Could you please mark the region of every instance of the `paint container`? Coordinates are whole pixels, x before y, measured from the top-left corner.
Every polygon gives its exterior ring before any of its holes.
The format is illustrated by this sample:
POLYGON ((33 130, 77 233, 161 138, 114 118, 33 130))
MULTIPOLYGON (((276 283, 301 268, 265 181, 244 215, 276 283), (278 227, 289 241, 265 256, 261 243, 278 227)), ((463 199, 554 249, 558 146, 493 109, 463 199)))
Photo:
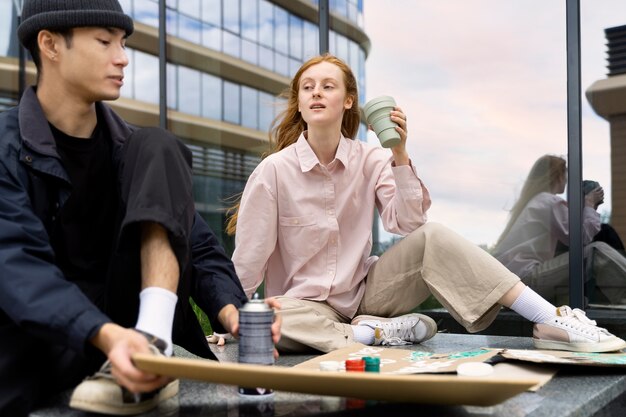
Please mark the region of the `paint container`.
POLYGON ((338 372, 342 370, 342 363, 339 361, 323 361, 319 363, 319 369, 320 371, 329 372, 338 372))
MULTIPOLYGON (((239 310, 239 363, 263 365, 274 365, 274 359, 273 353, 274 349, 272 338, 271 328, 274 317, 274 311, 262 300, 258 298, 258 293, 252 299, 239 310)), ((273 393, 272 389, 259 388, 239 387, 239 394, 250 396, 268 395, 273 393)))
POLYGON ((365 361, 361 359, 355 359, 353 360, 346 360, 345 363, 345 370, 348 372, 364 372, 365 370, 365 361))
POLYGON ((368 356, 362 358, 365 363, 365 372, 380 372, 380 358, 378 357, 372 357, 368 356))

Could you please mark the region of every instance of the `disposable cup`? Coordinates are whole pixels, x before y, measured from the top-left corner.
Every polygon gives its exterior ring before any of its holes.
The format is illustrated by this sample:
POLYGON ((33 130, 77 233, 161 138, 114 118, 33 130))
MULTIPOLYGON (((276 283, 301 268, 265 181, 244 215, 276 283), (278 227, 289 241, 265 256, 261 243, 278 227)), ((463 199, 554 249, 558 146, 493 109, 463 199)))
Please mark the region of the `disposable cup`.
POLYGON ((390 119, 390 113, 396 105, 395 100, 389 96, 380 96, 368 101, 363 108, 363 112, 367 123, 372 128, 379 140, 383 148, 390 148, 396 146, 401 140, 400 135, 394 128, 398 125, 390 119))

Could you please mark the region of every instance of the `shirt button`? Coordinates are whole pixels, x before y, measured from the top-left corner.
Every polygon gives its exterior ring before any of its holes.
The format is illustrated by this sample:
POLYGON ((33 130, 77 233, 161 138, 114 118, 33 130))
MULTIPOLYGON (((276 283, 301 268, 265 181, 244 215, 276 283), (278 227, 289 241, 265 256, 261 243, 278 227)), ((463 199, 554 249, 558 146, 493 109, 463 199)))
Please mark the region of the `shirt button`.
POLYGON ((297 220, 293 220, 293 224, 299 224, 299 220, 295 219, 297 220))
POLYGON ((329 270, 328 273, 328 275, 332 276, 333 275, 333 271, 331 270, 329 270))

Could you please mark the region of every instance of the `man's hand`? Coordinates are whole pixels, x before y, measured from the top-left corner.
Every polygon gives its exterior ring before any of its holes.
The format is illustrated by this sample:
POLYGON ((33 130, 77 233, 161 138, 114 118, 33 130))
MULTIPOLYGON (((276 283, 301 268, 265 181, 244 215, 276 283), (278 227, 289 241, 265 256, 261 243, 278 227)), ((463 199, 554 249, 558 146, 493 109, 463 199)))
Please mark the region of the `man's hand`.
POLYGON ((170 382, 172 380, 166 377, 144 372, 136 368, 132 362, 132 355, 136 353, 150 353, 148 340, 141 334, 131 329, 124 328, 112 323, 108 323, 103 325, 97 334, 92 338, 91 343, 103 352, 107 356, 111 363, 112 367, 112 374, 116 381, 133 393, 142 392, 149 392, 161 387, 170 382))
MULTIPOLYGON (((238 337, 239 321, 239 311, 234 305, 228 304, 222 308, 218 314, 218 318, 223 327, 234 337, 238 337)), ((280 332, 282 321, 278 311, 281 307, 279 302, 273 298, 267 298, 263 301, 271 308, 274 309, 274 321, 271 327, 272 337, 273 343, 276 344, 280 339, 280 332)), ((278 352, 274 349, 274 356, 278 358, 278 352)))

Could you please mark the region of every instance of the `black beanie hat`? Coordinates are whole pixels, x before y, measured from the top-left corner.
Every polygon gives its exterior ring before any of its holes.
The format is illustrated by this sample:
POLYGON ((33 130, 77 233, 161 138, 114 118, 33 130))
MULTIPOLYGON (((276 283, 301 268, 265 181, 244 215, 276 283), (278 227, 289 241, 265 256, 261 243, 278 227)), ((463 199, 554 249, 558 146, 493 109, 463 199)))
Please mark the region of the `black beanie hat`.
POLYGON ((58 30, 67 28, 95 26, 120 28, 125 31, 127 36, 133 33, 134 27, 132 18, 125 14, 117 0, 24 0, 22 12, 22 21, 17 30, 18 36, 22 45, 27 46, 34 37, 43 29, 58 30))

